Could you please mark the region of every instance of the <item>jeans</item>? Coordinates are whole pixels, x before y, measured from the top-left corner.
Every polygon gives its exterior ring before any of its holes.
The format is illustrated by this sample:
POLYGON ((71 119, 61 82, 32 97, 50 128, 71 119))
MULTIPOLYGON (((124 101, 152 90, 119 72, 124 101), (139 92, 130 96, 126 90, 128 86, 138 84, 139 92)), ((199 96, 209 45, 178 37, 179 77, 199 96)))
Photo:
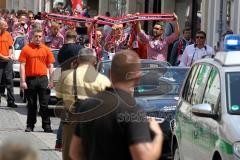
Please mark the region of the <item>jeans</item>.
POLYGON ((27 123, 27 127, 34 128, 35 122, 36 124, 37 108, 37 98, 39 99, 40 111, 39 110, 40 115, 42 118, 42 127, 45 128, 46 126, 50 126, 50 118, 48 106, 48 103, 50 95, 50 90, 47 88, 48 84, 48 80, 47 76, 41 76, 37 77, 26 77, 26 81, 28 89, 26 91, 26 97, 28 101, 27 108, 28 106, 27 123))
POLYGON ((14 103, 15 99, 13 95, 14 95, 13 92, 13 61, 11 60, 7 61, 0 61, 0 85, 2 80, 5 80, 4 84, 6 85, 7 91, 7 102, 10 103, 14 103))
POLYGON ((59 127, 57 131, 57 135, 56 139, 57 137, 56 144, 62 144, 62 129, 63 125, 62 122, 60 122, 59 127))

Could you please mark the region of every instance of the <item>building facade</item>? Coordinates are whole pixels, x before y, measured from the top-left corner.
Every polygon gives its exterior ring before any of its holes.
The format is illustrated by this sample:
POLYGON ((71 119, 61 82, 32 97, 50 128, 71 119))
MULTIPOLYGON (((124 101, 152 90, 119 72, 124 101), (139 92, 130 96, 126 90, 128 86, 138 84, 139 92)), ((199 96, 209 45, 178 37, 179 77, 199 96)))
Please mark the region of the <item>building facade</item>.
POLYGON ((14 9, 16 11, 22 9, 31 10, 36 13, 40 11, 44 10, 45 2, 45 1, 49 1, 47 0, 0 0, 0 8, 5 8, 9 10, 13 10, 14 9))

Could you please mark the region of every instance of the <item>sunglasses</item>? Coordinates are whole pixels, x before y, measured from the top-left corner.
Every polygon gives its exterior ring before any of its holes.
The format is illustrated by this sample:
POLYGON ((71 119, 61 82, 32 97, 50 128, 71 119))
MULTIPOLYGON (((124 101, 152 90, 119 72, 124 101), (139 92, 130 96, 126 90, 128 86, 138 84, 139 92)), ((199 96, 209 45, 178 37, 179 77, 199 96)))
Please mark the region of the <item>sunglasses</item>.
POLYGON ((196 39, 205 39, 205 37, 201 36, 196 36, 196 39))

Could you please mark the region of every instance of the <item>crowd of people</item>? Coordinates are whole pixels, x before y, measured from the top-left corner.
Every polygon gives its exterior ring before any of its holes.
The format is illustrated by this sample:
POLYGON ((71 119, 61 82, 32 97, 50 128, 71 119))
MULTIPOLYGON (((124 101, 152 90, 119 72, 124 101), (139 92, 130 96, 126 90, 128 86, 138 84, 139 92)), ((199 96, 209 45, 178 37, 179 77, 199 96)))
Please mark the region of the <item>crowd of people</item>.
MULTIPOLYGON (((161 154, 163 139, 162 131, 154 119, 147 120, 146 118, 142 117, 146 121, 138 122, 117 122, 117 114, 127 112, 135 114, 141 111, 136 108, 132 90, 139 80, 140 66, 131 64, 139 64, 140 59, 151 59, 159 61, 168 61, 174 66, 178 66, 189 67, 197 60, 207 56, 214 56, 214 49, 206 44, 206 33, 203 31, 198 31, 192 40, 191 29, 187 27, 183 29, 183 35, 179 37, 180 31, 177 14, 173 14, 175 18, 175 22, 170 24, 174 26, 173 32, 166 36, 165 33, 165 23, 161 22, 154 23, 151 35, 146 34, 141 28, 141 22, 109 25, 83 24, 57 20, 48 20, 45 13, 38 13, 36 16, 32 11, 20 10, 18 12, 3 10, 0 13, 0 80, 2 87, 7 88, 7 97, 8 107, 16 108, 13 90, 13 60, 18 60, 20 63, 20 87, 25 90, 27 99, 27 106, 28 110, 26 132, 33 132, 35 127, 37 112, 37 100, 39 101, 40 107, 40 114, 42 118, 42 127, 45 132, 52 132, 50 117, 48 110, 49 93, 50 89, 54 87, 52 74, 53 72, 53 62, 58 61, 61 66, 62 70, 60 81, 56 86, 57 97, 63 100, 63 104, 66 109, 57 133, 56 149, 62 149, 64 160, 73 159, 80 159, 84 157, 87 159, 132 159, 157 159, 161 154), (66 120, 71 112, 85 112, 90 108, 95 107, 106 108, 114 108, 116 103, 118 107, 108 114, 88 122, 77 123, 66 120), (96 71, 95 66, 97 62, 112 59, 112 64, 110 74, 110 80, 96 71), (14 57, 12 50, 13 40, 19 36, 24 36, 24 46, 19 57, 14 57), (58 59, 54 59, 51 49, 59 49, 58 59), (74 65, 67 63, 70 59, 77 57, 74 65), (129 79, 126 75, 130 72, 137 73, 129 79), (94 25, 96 31, 90 36, 94 25), (116 98, 111 99, 107 96, 109 94, 116 98), (90 43, 91 39, 94 39, 94 44, 90 43), (110 102, 105 104, 99 102, 110 102), (96 102, 96 99, 101 100, 96 102)), ((54 11, 63 14, 61 10, 54 11)), ((108 11, 105 16, 111 16, 108 11)))

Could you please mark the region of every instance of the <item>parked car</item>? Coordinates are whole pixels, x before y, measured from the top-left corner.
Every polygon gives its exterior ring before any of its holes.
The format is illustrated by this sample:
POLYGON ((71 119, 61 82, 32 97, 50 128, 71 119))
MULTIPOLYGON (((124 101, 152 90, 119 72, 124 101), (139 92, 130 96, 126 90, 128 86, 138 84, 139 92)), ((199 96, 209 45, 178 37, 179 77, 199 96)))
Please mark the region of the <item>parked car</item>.
POLYGON ((209 58, 198 61, 192 66, 183 86, 178 103, 176 114, 176 125, 174 129, 172 140, 172 148, 174 160, 235 160, 240 159, 240 125, 238 124, 240 121, 240 97, 239 99, 240 91, 240 36, 235 36, 234 34, 233 39, 229 38, 226 42, 225 47, 229 47, 227 52, 221 52, 217 53, 215 58, 209 58), (231 51, 236 49, 239 51, 231 51))
MULTIPOLYGON (((52 52, 54 54, 55 62, 53 65, 54 65, 54 69, 53 78, 54 83, 56 83, 59 79, 61 74, 61 70, 60 65, 58 61, 58 60, 57 56, 58 58, 59 49, 53 49, 52 52)), ((56 99, 56 92, 54 88, 52 89, 51 90, 50 95, 51 99, 56 99)))
POLYGON ((20 63, 17 61, 20 55, 21 51, 24 46, 24 36, 18 36, 16 37, 15 37, 13 45, 13 56, 15 60, 14 60, 13 64, 14 80, 16 82, 20 82, 20 72, 19 74, 20 67, 20 63))
MULTIPOLYGON (((143 107, 146 112, 147 116, 155 117, 162 129, 164 133, 163 159, 169 158, 171 154, 171 140, 172 134, 171 123, 174 118, 175 120, 175 113, 178 97, 181 87, 182 83, 189 68, 175 67, 171 67, 167 62, 163 62, 151 60, 141 60, 141 68, 142 76, 140 80, 139 85, 135 87, 134 94, 135 98, 138 104, 143 107)), ((98 66, 98 71, 109 77, 109 70, 111 66, 111 61, 102 61, 98 66)))

